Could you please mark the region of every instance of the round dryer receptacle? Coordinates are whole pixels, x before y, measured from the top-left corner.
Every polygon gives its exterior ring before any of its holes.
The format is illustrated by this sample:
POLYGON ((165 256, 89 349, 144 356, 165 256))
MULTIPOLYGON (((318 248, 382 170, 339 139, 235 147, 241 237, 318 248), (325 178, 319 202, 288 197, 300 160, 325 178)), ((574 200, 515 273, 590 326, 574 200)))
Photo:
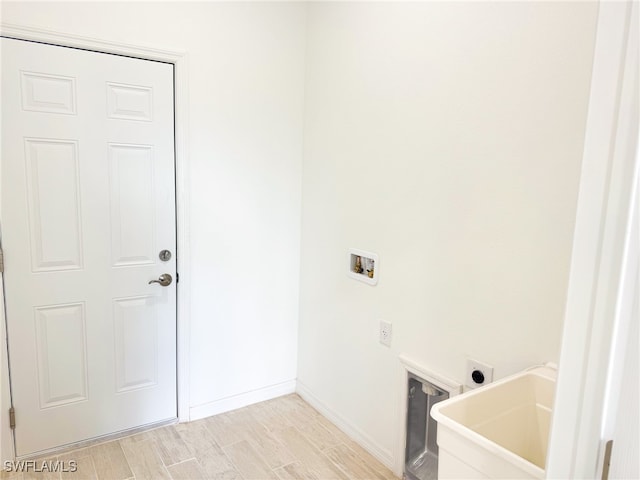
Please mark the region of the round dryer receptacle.
POLYGON ((472 373, 472 378, 475 383, 480 385, 484 383, 485 379, 485 377, 481 370, 474 370, 472 373))

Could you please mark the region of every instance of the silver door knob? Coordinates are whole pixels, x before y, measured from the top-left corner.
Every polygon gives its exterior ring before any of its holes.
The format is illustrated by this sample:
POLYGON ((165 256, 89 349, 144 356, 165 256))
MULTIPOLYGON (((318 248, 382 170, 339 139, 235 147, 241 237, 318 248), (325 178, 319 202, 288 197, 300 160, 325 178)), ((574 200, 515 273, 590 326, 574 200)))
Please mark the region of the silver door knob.
POLYGON ((152 280, 148 282, 150 284, 157 283, 164 287, 169 286, 172 282, 172 276, 169 274, 165 273, 165 274, 160 275, 158 279, 156 280, 152 280))

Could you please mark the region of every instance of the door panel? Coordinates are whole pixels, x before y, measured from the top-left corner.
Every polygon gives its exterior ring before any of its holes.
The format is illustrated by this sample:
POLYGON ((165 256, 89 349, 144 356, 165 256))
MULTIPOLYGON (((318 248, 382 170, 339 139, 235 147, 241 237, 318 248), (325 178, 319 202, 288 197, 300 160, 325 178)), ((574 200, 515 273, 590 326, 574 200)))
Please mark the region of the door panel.
POLYGON ((152 113, 153 105, 152 88, 136 85, 127 85, 111 83, 107 83, 108 107, 108 114, 109 118, 143 121, 152 121, 153 117, 152 113))
POLYGON ((54 140, 25 138, 25 157, 31 240, 32 272, 56 271, 82 268, 81 229, 78 174, 78 146, 75 140, 54 140))
POLYGON ((154 242, 155 196, 153 181, 153 146, 135 145, 109 144, 110 183, 111 187, 110 197, 111 215, 113 266, 153 265, 154 261, 154 242))
POLYGON ((2 38, 2 212, 2 240, 5 257, 5 281, 11 381, 16 418, 15 437, 18 457, 175 417, 177 413, 176 390, 176 285, 148 284, 166 272, 175 278, 176 252, 173 121, 173 66, 169 64, 2 38), (162 262, 157 255, 163 248, 175 253, 170 261, 162 262))
POLYGON ((83 303, 49 306, 35 308, 36 333, 38 366, 38 375, 40 395, 40 408, 43 409, 86 400, 88 396, 87 381, 86 335, 86 320, 83 303))
POLYGON ((157 317, 156 305, 152 296, 141 296, 139 297, 118 299, 114 300, 114 314, 116 359, 116 386, 117 392, 121 392, 156 385, 158 376, 157 368, 158 358, 157 317))
POLYGON ((44 112, 76 115, 76 106, 75 102, 76 96, 75 79, 71 77, 64 77, 31 72, 27 72, 21 71, 21 83, 22 109, 38 112, 44 112))

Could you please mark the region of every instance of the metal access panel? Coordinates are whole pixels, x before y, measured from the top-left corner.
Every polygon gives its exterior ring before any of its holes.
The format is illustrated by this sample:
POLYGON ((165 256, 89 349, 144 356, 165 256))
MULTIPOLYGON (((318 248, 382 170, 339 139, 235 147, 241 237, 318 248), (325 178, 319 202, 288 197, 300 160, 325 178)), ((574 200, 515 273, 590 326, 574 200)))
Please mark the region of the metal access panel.
POLYGON ((449 394, 431 383, 409 372, 408 379, 406 433, 405 462, 404 475, 407 480, 437 480, 438 476, 437 422, 431 417, 430 411, 434 404, 449 398, 449 394))

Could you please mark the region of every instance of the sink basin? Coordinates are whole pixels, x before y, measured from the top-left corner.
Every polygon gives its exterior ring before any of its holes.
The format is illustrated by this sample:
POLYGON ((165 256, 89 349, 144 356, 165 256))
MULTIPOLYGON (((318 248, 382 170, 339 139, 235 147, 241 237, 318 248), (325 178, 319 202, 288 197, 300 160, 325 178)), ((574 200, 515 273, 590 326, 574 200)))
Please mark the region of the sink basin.
POLYGON ((486 478, 545 478, 545 464, 557 371, 550 367, 536 367, 439 403, 431 409, 431 414, 438 423, 437 438, 439 449, 438 479, 463 478, 467 479, 486 478))

